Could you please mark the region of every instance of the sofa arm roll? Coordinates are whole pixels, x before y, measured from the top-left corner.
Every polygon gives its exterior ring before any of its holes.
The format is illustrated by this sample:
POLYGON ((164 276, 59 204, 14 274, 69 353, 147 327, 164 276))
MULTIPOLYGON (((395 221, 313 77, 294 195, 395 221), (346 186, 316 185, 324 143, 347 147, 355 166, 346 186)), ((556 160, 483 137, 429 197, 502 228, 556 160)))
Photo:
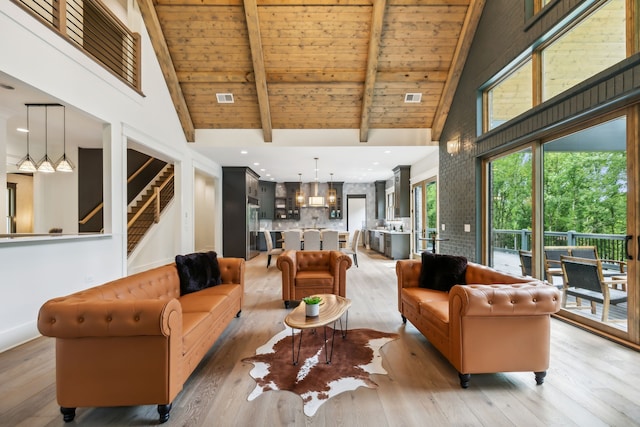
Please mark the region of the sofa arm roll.
POLYGON ((64 297, 54 299, 47 302, 40 308, 38 319, 38 329, 45 336, 61 338, 128 336, 170 335, 178 332, 174 328, 180 328, 182 315, 181 306, 177 299, 134 299, 112 300, 90 300, 75 298, 64 297))
POLYGON ((461 316, 495 316, 546 315, 558 312, 560 308, 561 296, 558 288, 540 283, 477 285, 455 285, 450 292, 450 313, 454 314, 454 307, 459 306, 459 312, 461 316))

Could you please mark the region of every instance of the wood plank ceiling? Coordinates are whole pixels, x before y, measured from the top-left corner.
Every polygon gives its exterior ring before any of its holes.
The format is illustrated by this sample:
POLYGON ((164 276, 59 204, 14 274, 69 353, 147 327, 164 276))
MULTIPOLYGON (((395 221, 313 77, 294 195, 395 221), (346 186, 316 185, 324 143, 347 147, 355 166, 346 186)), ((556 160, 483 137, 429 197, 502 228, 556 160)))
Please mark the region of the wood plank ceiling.
POLYGON ((375 128, 432 128, 432 139, 437 140, 447 115, 485 0, 138 0, 140 8, 188 141, 194 141, 195 129, 262 129, 264 142, 272 142, 272 129, 359 129, 361 142, 367 142, 369 130, 375 128), (234 104, 217 103, 216 93, 233 93, 234 104), (421 93, 421 103, 405 103, 406 93, 421 93))

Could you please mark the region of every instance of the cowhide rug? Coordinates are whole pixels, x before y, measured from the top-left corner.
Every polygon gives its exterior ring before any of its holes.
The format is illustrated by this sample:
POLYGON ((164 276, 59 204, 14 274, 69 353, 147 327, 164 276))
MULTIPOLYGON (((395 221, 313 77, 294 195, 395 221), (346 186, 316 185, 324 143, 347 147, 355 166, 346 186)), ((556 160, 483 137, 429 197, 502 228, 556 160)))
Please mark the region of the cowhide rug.
MULTIPOLYGON (((397 334, 381 332, 369 329, 360 329, 348 330, 346 338, 342 338, 340 331, 336 330, 334 351, 331 364, 327 364, 325 360, 324 334, 322 328, 318 328, 315 334, 305 329, 298 364, 294 366, 292 359, 291 329, 287 327, 256 350, 256 356, 242 360, 255 364, 250 374, 257 382, 256 387, 248 397, 249 402, 269 390, 287 390, 300 395, 303 401, 305 415, 313 416, 321 405, 330 398, 342 392, 354 390, 361 386, 377 389, 377 384, 370 379, 370 374, 387 374, 382 365, 382 359, 379 349, 387 343, 397 338, 397 334)), ((332 329, 327 326, 327 337, 330 351, 332 329)), ((299 333, 296 329, 295 343, 297 352, 299 333)))

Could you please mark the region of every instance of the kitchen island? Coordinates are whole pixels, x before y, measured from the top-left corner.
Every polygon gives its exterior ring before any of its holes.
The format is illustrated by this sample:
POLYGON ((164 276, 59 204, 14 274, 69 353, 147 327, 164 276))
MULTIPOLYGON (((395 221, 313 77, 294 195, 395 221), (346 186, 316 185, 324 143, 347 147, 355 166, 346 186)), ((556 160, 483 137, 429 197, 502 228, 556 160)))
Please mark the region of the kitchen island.
POLYGON ((410 231, 398 231, 383 229, 368 229, 370 249, 379 252, 392 259, 408 259, 410 256, 410 231))

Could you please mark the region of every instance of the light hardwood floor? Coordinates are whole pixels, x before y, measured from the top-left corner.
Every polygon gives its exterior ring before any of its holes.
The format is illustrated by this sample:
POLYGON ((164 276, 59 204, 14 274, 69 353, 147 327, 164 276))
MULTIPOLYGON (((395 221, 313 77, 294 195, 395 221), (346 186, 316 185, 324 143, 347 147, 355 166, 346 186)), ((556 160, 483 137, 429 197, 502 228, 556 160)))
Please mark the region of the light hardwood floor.
MULTIPOLYGON (((456 372, 411 324, 403 325, 397 309, 395 262, 365 250, 358 254, 360 268, 353 266, 348 272, 348 297, 354 301, 349 315, 349 328, 366 327, 400 334, 400 338, 382 347, 383 365, 389 374, 372 376, 379 386, 375 389, 362 388, 341 394, 322 405, 314 417, 305 417, 300 397, 289 392, 277 391, 268 392, 251 402, 246 399, 256 384, 249 374, 253 365, 240 362, 284 327, 283 320, 287 313, 281 300, 280 272, 273 264, 266 270, 266 255, 262 254, 247 263, 245 304, 241 318, 234 319, 194 373, 174 402, 168 426, 464 426, 597 426, 601 425, 620 426, 640 425, 640 353, 601 338, 557 320, 552 321, 551 365, 544 385, 536 387, 533 372, 473 375, 468 390, 461 389, 456 372)), ((0 426, 64 426, 55 400, 54 339, 40 338, 0 354, 0 426)), ((141 426, 157 424, 156 406, 109 408, 78 408, 75 424, 85 426, 141 426)))

